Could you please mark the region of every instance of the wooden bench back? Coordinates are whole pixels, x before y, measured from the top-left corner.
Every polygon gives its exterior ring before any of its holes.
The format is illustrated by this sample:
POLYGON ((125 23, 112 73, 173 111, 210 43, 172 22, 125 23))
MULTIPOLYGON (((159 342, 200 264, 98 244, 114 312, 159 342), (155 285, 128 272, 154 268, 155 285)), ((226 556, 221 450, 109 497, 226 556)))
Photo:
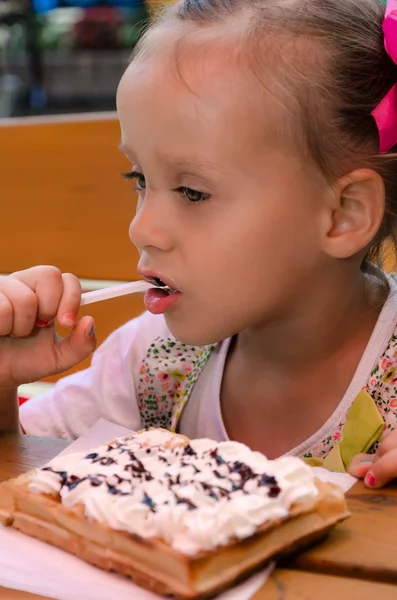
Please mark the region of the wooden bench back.
MULTIPOLYGON (((2 213, 0 221, 0 273, 9 273, 38 264, 50 264, 87 280, 104 280, 127 281, 137 279, 137 252, 128 237, 128 226, 135 212, 136 196, 131 190, 131 185, 120 177, 120 173, 130 168, 127 160, 118 149, 121 134, 115 114, 78 117, 0 121, 0 176, 2 199, 2 213)), ((115 329, 144 310, 142 296, 130 296, 92 305, 82 309, 81 314, 91 314, 95 317, 97 336, 100 343, 115 329)), ((89 358, 77 368, 89 366, 89 358)))
POLYGON ((7 273, 37 264, 54 264, 63 271, 70 271, 81 277, 95 279, 131 280, 136 278, 137 253, 128 237, 128 227, 135 211, 136 198, 129 184, 121 178, 120 173, 129 169, 128 162, 118 149, 120 135, 119 126, 115 115, 86 119, 78 118, 16 121, 16 125, 0 123, 0 146, 1 150, 0 173, 2 200, 2 216, 0 222, 0 272, 7 273))

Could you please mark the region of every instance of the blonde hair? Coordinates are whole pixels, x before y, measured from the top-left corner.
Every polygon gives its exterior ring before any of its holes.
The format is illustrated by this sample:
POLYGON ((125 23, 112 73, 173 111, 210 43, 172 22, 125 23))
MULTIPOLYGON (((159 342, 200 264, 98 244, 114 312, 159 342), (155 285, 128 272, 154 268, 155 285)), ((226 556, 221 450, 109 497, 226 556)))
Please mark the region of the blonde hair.
MULTIPOLYGON (((255 69, 261 68, 261 62, 269 64, 269 52, 272 57, 275 76, 283 79, 282 85, 286 87, 298 108, 296 129, 312 159, 326 178, 331 179, 363 166, 375 169, 384 179, 386 190, 386 212, 380 231, 368 250, 363 267, 373 260, 381 264, 381 246, 386 238, 391 238, 397 250, 397 156, 392 151, 380 157, 378 131, 371 113, 397 81, 397 68, 385 50, 382 29, 385 7, 383 0, 180 0, 173 5, 169 5, 158 14, 154 27, 175 23, 187 23, 202 29, 214 27, 228 28, 228 24, 233 24, 230 35, 236 35, 237 29, 244 44, 244 53, 255 69)), ((145 47, 145 36, 136 50, 138 55, 145 47)))

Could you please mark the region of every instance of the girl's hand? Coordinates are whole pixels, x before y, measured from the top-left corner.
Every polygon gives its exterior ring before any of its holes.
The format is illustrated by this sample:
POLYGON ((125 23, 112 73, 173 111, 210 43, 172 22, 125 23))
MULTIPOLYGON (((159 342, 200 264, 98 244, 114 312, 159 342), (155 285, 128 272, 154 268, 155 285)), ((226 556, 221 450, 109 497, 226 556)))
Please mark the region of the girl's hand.
POLYGON ((349 468, 349 473, 354 476, 363 479, 365 484, 371 488, 378 488, 382 487, 397 477, 397 429, 389 434, 380 444, 376 454, 372 455, 364 454, 359 454, 353 459, 349 468))
POLYGON ((62 372, 74 366, 92 353, 96 345, 93 319, 85 316, 77 323, 77 316, 80 304, 81 288, 79 280, 71 274, 62 274, 57 268, 46 266, 39 266, 5 276, 0 276, 0 390, 13 388, 23 383, 35 381, 54 374, 62 372), (70 335, 63 340, 55 334, 55 318, 62 326, 72 328, 70 335))

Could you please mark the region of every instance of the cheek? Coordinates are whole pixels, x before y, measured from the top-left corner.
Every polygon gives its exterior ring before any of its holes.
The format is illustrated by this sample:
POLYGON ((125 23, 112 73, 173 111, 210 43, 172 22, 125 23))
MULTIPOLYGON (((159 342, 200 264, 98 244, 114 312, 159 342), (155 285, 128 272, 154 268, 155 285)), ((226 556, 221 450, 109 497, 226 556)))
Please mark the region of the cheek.
POLYGON ((318 259, 318 249, 316 245, 316 233, 314 220, 307 217, 307 210, 298 210, 295 203, 283 205, 280 201, 277 206, 264 206, 247 202, 242 210, 230 211, 226 214, 209 220, 205 227, 206 236, 203 240, 202 228, 192 232, 186 239, 186 264, 189 264, 196 281, 200 280, 200 290, 203 295, 210 292, 225 301, 230 302, 232 298, 228 290, 233 289, 233 298, 245 305, 245 300, 240 297, 245 295, 244 288, 252 294, 257 292, 267 296, 280 293, 285 286, 292 285, 294 280, 304 275, 304 271, 311 268, 318 259))
POLYGON ((294 256, 294 252, 312 252, 316 246, 317 241, 316 216, 310 203, 306 198, 300 198, 299 189, 297 191, 268 197, 264 195, 250 205, 249 201, 237 216, 234 231, 235 240, 243 247, 250 251, 253 259, 256 252, 275 261, 284 257, 290 259, 294 256))
POLYGON ((243 209, 234 212, 230 211, 227 215, 208 224, 206 228, 206 239, 200 250, 208 255, 208 266, 219 264, 222 268, 243 266, 247 268, 247 263, 263 265, 265 260, 276 261, 278 257, 291 254, 299 243, 303 228, 297 219, 283 210, 264 210, 252 209, 247 202, 243 209))

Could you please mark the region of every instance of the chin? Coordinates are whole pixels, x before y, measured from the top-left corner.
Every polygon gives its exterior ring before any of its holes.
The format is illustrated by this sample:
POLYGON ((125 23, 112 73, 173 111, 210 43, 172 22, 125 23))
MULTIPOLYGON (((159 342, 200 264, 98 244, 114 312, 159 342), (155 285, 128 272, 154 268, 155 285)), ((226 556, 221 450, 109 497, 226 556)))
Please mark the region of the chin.
POLYGON ((200 322, 189 320, 189 322, 182 322, 176 319, 173 319, 170 315, 165 317, 167 326, 173 336, 181 343, 191 346, 205 346, 218 343, 224 339, 221 335, 216 336, 216 328, 207 329, 204 325, 200 327, 200 322))

